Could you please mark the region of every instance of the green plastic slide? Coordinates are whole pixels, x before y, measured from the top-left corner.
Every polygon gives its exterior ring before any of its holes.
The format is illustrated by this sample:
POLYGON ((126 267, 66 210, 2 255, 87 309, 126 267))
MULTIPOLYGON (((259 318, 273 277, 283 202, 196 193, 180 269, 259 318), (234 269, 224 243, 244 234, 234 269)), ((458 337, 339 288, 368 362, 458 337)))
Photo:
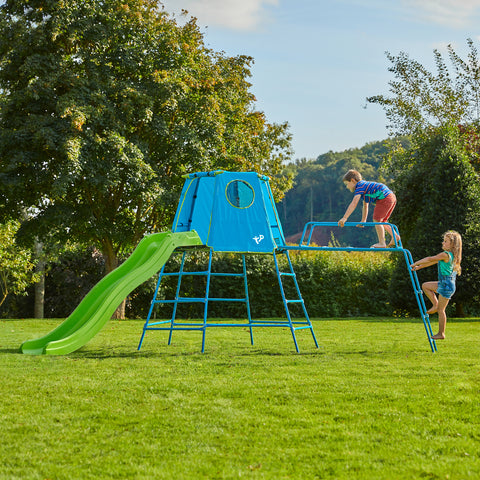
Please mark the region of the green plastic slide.
POLYGON ((129 258, 121 265, 98 282, 84 298, 70 316, 55 329, 43 337, 25 341, 20 348, 24 354, 37 355, 45 354, 52 355, 61 355, 68 354, 82 347, 98 333, 111 317, 124 298, 133 290, 158 272, 170 257, 175 248, 202 245, 200 238, 195 231, 177 233, 167 232, 149 235, 143 238, 129 258))

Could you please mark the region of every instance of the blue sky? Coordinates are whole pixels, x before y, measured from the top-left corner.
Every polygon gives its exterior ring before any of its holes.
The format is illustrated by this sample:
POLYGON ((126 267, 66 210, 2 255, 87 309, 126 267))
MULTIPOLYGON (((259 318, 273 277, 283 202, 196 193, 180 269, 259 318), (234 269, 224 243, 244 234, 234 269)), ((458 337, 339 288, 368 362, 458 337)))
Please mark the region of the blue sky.
POLYGON ((459 55, 465 56, 467 52, 466 39, 473 38, 480 49, 480 0, 162 0, 166 10, 177 15, 183 7, 197 19, 207 45, 217 51, 222 51, 231 56, 242 54, 252 56, 255 61, 251 76, 252 90, 257 99, 256 108, 265 112, 268 122, 288 122, 293 136, 294 158, 314 158, 330 150, 338 151, 361 146, 370 141, 382 140, 388 136, 384 111, 377 105, 366 105, 365 97, 388 93, 388 82, 394 78, 388 71, 389 63, 385 55, 385 50, 395 55, 402 51, 434 71, 433 49, 445 52, 447 44, 452 44, 459 55))

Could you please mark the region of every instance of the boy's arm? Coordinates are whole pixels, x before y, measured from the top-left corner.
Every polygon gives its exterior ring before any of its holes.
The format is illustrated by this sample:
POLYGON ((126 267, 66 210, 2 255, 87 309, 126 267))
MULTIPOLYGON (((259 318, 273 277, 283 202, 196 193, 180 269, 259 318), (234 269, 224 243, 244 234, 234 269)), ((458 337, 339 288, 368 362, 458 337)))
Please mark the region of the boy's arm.
POLYGON ((343 227, 348 218, 353 212, 357 206, 361 196, 360 194, 354 196, 352 201, 348 207, 343 217, 338 221, 338 226, 343 227))
POLYGON ((363 223, 367 221, 369 207, 367 202, 363 202, 362 217, 362 218, 361 222, 363 223))

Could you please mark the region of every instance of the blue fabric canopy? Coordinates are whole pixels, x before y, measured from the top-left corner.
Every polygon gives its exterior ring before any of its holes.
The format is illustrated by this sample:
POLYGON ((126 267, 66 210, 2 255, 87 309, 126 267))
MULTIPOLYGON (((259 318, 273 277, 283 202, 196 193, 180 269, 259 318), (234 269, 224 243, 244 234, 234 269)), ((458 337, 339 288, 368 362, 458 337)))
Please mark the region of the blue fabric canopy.
POLYGON ((269 178, 254 172, 230 172, 220 170, 209 172, 198 172, 187 175, 171 231, 180 232, 195 230, 206 245, 219 252, 271 253, 277 248, 285 245, 285 241, 269 182, 269 178))

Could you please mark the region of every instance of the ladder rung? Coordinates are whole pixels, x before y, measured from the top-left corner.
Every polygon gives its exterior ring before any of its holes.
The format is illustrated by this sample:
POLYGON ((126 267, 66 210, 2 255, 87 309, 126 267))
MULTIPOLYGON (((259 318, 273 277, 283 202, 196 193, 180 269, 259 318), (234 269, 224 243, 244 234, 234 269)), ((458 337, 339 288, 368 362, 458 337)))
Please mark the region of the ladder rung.
POLYGON ((208 271, 187 272, 184 271, 182 272, 172 272, 162 273, 161 276, 175 276, 194 275, 208 275, 208 271))
POLYGON ((180 303, 196 303, 194 302, 201 303, 206 301, 206 299, 204 298, 193 298, 183 297, 183 298, 168 300, 154 300, 153 303, 160 304, 169 304, 177 302, 180 303))

